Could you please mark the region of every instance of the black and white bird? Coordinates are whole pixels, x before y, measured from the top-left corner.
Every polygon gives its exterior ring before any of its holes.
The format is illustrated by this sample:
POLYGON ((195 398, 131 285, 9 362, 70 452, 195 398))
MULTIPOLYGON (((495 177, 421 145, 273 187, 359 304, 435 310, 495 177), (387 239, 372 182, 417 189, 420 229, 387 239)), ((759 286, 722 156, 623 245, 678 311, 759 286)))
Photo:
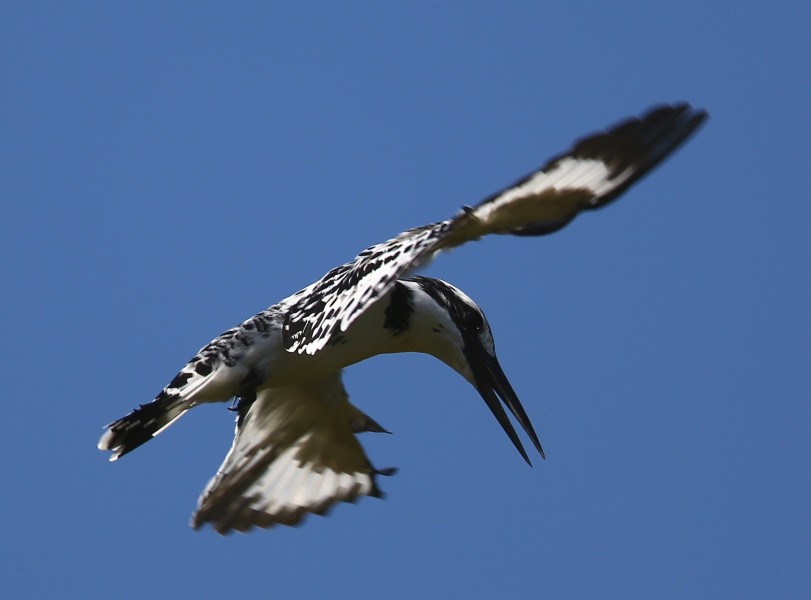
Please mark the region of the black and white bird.
POLYGON ((236 435, 223 463, 202 494, 191 522, 195 529, 209 522, 220 534, 277 524, 295 525, 308 513, 324 514, 337 501, 352 501, 363 495, 381 496, 376 477, 393 471, 374 469, 355 434, 386 431, 350 401, 342 383, 342 368, 382 353, 415 352, 431 354, 455 370, 475 387, 525 461, 531 462, 504 408, 511 413, 542 457, 543 452, 538 436, 496 358, 493 336, 482 310, 461 290, 441 280, 407 275, 440 252, 492 233, 525 236, 547 235, 565 226, 581 211, 598 208, 614 200, 680 146, 704 121, 707 114, 684 103, 659 107, 578 141, 571 150, 550 160, 539 169, 473 207, 465 207, 451 219, 412 229, 361 252, 355 259, 328 272, 321 279, 218 336, 191 359, 154 400, 108 425, 97 446, 116 460, 156 436, 197 404, 237 400, 236 435))

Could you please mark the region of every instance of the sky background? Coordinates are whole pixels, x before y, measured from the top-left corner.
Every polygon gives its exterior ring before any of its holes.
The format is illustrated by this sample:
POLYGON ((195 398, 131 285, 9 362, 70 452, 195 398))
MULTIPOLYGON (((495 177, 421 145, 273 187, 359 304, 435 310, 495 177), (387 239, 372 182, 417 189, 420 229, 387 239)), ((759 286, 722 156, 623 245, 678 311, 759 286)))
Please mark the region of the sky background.
POLYGON ((6 2, 0 20, 0 169, 4 414, 1 434, 5 481, 0 499, 4 554, 0 590, 6 597, 159 598, 163 597, 396 598, 799 598, 811 595, 811 380, 811 275, 809 171, 811 128, 811 5, 807 2, 434 2, 385 3, 155 2, 6 2), (299 289, 365 247, 414 226, 446 218, 533 169, 580 137, 660 103, 685 99, 711 112, 709 123, 686 147, 619 202, 547 237, 486 239, 443 256, 424 272, 460 286, 483 307, 493 328, 502 365, 535 424, 549 459, 526 467, 473 388, 437 360, 416 354, 379 357, 347 370, 346 384, 353 401, 396 435, 361 438, 375 465, 401 468, 380 483, 389 496, 336 507, 328 518, 309 517, 303 526, 225 537, 187 527, 196 499, 231 444, 232 416, 223 405, 200 407, 152 442, 113 465, 95 447, 103 425, 151 399, 197 349, 223 330, 299 289))

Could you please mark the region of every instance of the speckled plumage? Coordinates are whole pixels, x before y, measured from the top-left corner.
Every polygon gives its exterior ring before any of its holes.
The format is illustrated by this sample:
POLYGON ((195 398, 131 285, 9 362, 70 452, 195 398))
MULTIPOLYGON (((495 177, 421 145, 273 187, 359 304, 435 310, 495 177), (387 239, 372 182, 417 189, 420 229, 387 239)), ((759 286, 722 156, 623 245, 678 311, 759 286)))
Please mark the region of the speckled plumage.
POLYGON ((241 323, 204 346, 151 402, 110 424, 97 445, 115 460, 156 436, 196 404, 239 398, 237 430, 231 451, 204 493, 192 522, 196 528, 209 521, 221 533, 277 524, 295 525, 307 512, 323 513, 335 502, 380 493, 375 478, 381 472, 373 468, 354 434, 363 431, 386 431, 349 402, 341 380, 342 369, 376 354, 411 351, 429 353, 448 364, 475 386, 524 459, 530 462, 502 406, 507 406, 542 455, 541 447, 530 421, 496 360, 492 335, 481 310, 462 291, 436 279, 404 277, 442 251, 489 234, 544 235, 562 228, 580 212, 609 204, 681 145, 703 122, 707 113, 680 104, 660 107, 577 142, 571 150, 548 161, 542 167, 472 208, 465 207, 451 219, 408 230, 387 241, 367 248, 352 261, 335 268, 309 286, 241 323))

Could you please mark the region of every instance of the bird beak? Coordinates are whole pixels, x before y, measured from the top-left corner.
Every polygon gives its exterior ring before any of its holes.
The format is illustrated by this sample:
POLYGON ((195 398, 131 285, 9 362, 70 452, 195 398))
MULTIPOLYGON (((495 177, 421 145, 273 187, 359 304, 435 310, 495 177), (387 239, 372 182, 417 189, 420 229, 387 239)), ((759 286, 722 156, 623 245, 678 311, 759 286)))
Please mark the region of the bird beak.
POLYGON ((478 346, 474 349, 466 352, 473 373, 474 385, 507 435, 526 462, 531 466, 531 462, 520 440, 501 403, 507 407, 530 438, 541 457, 545 459, 545 455, 531 422, 496 358, 478 346))

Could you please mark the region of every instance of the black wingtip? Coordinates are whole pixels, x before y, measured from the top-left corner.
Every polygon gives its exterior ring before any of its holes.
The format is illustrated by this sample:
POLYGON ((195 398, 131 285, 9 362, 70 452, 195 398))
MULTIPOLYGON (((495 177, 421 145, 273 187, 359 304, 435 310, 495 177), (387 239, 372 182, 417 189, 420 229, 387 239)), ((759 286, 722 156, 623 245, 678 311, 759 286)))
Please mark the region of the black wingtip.
POLYGON ((599 208, 613 201, 657 167, 686 142, 700 127, 708 117, 707 110, 694 108, 686 101, 670 104, 655 105, 639 116, 625 119, 603 131, 582 138, 575 143, 571 152, 571 156, 600 159, 616 174, 630 170, 634 173, 611 192, 601 197, 591 208, 599 208))
MULTIPOLYGON (((606 129, 578 139, 569 150, 549 160, 539 171, 546 171, 562 160, 571 157, 582 159, 598 160, 606 165, 610 171, 609 182, 619 177, 618 184, 584 201, 584 205, 565 211, 553 218, 522 226, 509 233, 520 236, 537 236, 552 233, 568 225, 580 211, 602 208, 620 197, 631 187, 655 169, 682 146, 699 129, 709 116, 706 110, 693 108, 688 102, 656 105, 640 115, 620 121, 606 129)), ((519 185, 536 175, 537 170, 513 185, 519 185)), ((503 193, 499 192, 487 200, 483 204, 503 193)))

